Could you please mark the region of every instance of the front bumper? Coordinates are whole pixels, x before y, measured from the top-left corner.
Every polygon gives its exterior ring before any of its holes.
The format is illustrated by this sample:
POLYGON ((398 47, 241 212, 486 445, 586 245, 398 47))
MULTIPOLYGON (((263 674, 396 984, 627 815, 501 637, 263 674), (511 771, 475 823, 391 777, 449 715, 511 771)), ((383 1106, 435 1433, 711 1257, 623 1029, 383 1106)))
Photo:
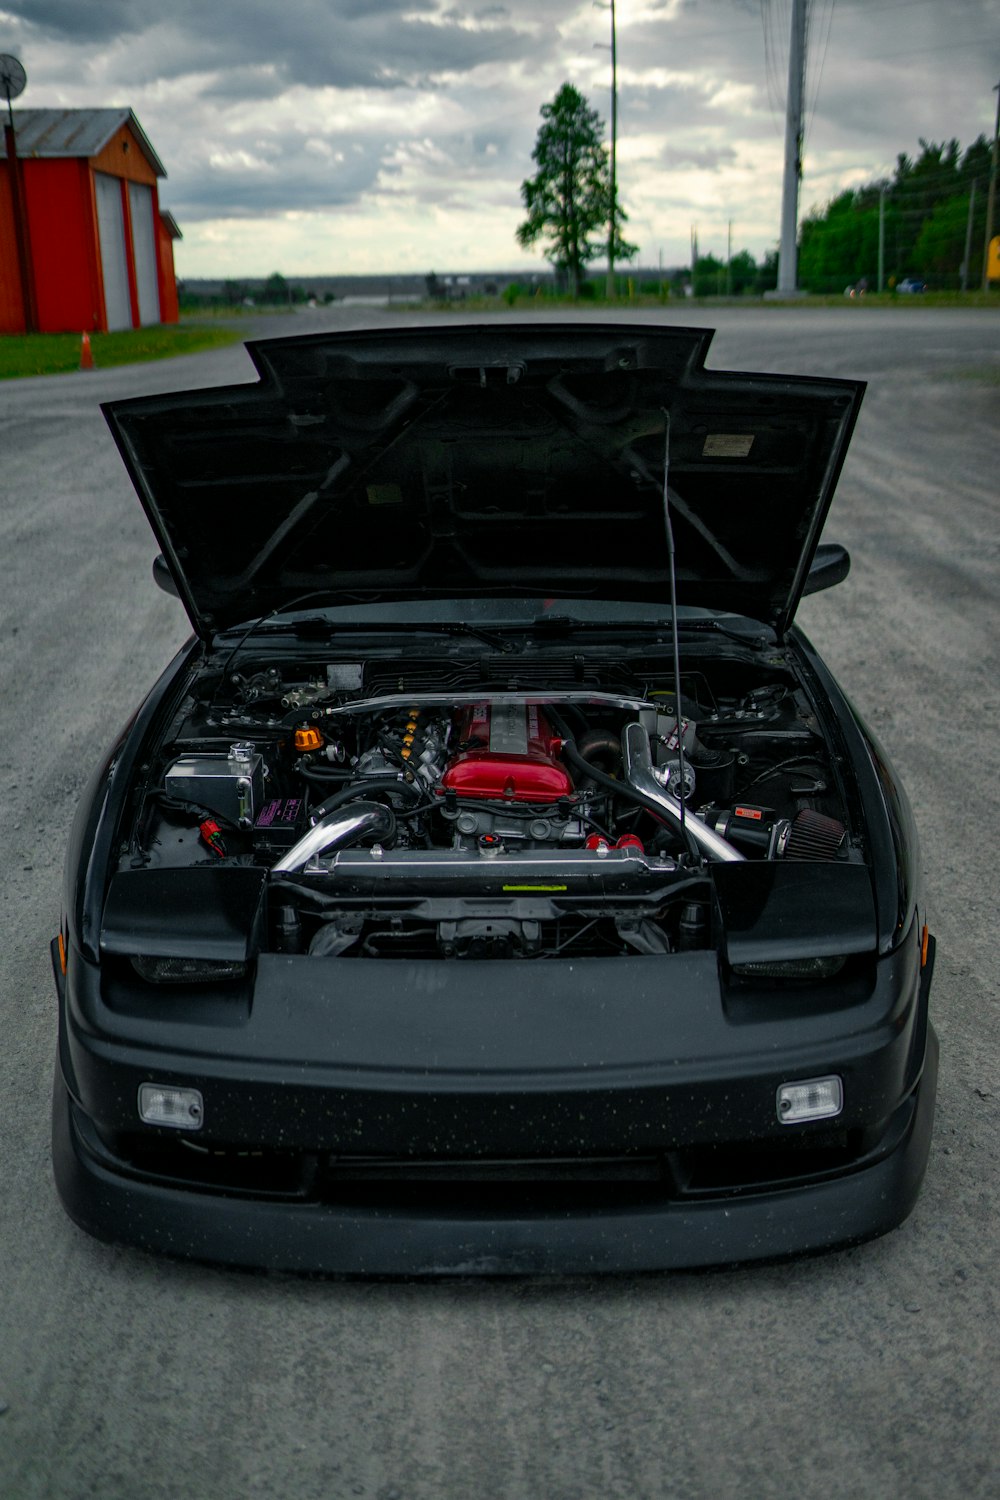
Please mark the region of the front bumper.
POLYGON ((724 1005, 713 954, 559 966, 573 993, 552 994, 553 966, 491 964, 395 965, 391 992, 377 962, 262 961, 251 1007, 227 1026, 141 1015, 107 1006, 98 971, 77 963, 64 984, 53 1137, 57 1187, 71 1217, 98 1237, 194 1259, 301 1272, 406 1275, 562 1273, 703 1266, 830 1248, 880 1234, 902 1222, 916 1199, 929 1151, 937 1070, 937 1040, 926 1019, 931 963, 919 971, 915 934, 880 965, 867 997, 851 1005, 835 996, 750 1018, 724 1005), (195 1086, 205 1095, 205 1133, 180 1146, 176 1131, 140 1131, 134 1109, 138 1083, 150 1080, 195 1086), (817 1125, 789 1131, 774 1119, 777 1083, 834 1072, 844 1078, 846 1109, 834 1132, 817 1125))

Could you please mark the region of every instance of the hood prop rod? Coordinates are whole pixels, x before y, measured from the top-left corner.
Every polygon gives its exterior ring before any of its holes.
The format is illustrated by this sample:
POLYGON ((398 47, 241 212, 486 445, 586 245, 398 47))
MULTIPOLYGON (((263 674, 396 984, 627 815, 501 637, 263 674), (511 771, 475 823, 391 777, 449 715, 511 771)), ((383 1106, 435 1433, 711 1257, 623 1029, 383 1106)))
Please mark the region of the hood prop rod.
MULTIPOLYGON (((676 557, 669 498, 670 424, 670 411, 664 407, 664 443, 663 504, 668 565, 675 704, 675 724, 677 743, 678 771, 678 784, 683 790, 684 782, 684 749, 683 744, 684 730, 681 705, 681 680, 679 650, 679 632, 676 593, 676 557)), ((680 829, 683 838, 687 839, 685 802, 682 794, 678 799, 680 829)))

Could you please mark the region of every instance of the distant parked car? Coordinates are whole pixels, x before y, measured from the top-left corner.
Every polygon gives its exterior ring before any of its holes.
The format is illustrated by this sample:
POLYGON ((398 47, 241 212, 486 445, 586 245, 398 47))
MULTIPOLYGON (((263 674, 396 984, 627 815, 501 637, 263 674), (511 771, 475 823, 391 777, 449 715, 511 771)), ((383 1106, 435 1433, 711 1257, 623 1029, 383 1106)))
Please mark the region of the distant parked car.
POLYGON ((916 294, 926 292, 926 283, 916 278, 906 277, 899 282, 896 287, 897 293, 908 294, 916 294))

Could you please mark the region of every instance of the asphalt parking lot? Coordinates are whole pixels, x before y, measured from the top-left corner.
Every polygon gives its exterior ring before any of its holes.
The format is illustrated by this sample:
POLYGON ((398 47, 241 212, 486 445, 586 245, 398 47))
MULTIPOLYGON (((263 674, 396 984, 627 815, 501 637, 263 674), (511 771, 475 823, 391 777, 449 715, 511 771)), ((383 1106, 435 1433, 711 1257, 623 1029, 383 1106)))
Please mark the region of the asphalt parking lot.
MULTIPOLYGON (((712 365, 863 377, 871 383, 825 536, 847 543, 855 563, 846 584, 804 603, 799 618, 891 754, 914 801, 939 949, 932 1006, 942 1046, 937 1126, 927 1181, 914 1214, 900 1230, 867 1246, 786 1264, 685 1275, 505 1282, 349 1283, 234 1274, 96 1244, 65 1219, 52 1187, 47 1129, 56 1012, 47 947, 59 919, 61 863, 76 798, 98 755, 188 633, 180 607, 151 584, 152 539, 97 406, 106 398, 252 377, 241 347, 159 364, 0 384, 0 714, 2 722, 0 1045, 0 1494, 1 1500, 272 1497, 276 1500, 472 1500, 764 1497, 988 1497, 1000 1492, 997 1268, 1000 1263, 1000 974, 996 939, 1000 813, 1000 313, 848 306, 830 309, 670 310, 671 320, 717 326, 712 365)), ((418 314, 334 308, 268 324, 274 332, 414 319, 418 314)))

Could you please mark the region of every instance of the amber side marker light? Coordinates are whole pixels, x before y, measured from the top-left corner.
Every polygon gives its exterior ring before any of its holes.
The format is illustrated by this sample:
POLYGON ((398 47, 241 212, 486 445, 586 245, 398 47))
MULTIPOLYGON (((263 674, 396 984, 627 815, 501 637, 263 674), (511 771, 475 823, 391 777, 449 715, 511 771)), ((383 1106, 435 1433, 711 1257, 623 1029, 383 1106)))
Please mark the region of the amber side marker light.
POLYGON ((57 933, 57 943, 61 972, 65 977, 67 970, 67 958, 64 938, 61 931, 57 933))
POLYGON ((927 962, 929 943, 929 930, 927 925, 925 924, 922 931, 921 952, 921 968, 925 967, 927 962))

